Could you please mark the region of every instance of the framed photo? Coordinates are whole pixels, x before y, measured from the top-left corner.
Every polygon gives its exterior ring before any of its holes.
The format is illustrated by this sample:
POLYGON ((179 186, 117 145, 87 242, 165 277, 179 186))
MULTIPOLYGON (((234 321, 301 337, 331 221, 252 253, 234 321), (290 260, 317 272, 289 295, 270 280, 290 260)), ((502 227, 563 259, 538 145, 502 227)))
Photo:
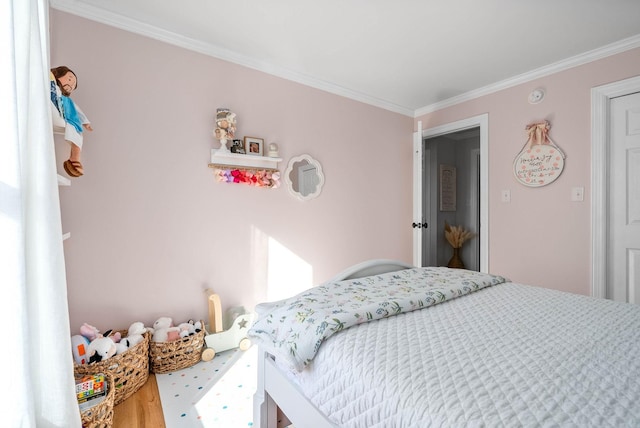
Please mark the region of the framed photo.
POLYGON ((444 165, 440 164, 440 184, 439 188, 440 198, 440 211, 456 211, 456 169, 454 166, 444 165))
POLYGON ((244 147, 247 154, 252 155, 261 156, 263 155, 264 139, 260 138, 250 137, 244 137, 244 147))
POLYGON ((242 154, 246 154, 245 149, 244 141, 240 139, 234 139, 230 150, 231 150, 232 153, 242 154))

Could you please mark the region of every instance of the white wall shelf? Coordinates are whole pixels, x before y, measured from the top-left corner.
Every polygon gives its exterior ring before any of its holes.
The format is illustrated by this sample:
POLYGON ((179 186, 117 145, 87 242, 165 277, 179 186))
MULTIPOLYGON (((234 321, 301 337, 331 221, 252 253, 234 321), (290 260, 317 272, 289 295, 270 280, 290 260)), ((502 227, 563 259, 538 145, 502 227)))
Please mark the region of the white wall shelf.
POLYGON ((208 167, 220 169, 252 169, 278 171, 278 163, 282 161, 282 158, 233 153, 226 151, 221 151, 218 149, 211 149, 211 162, 208 167))

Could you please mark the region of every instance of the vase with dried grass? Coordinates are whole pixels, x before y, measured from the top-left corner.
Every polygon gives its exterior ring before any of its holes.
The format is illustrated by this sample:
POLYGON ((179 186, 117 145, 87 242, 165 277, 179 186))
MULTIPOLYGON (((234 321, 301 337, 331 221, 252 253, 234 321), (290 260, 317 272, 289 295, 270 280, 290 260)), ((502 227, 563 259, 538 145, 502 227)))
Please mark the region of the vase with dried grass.
POLYGON ((460 257, 460 250, 464 242, 474 237, 475 234, 466 230, 461 226, 450 226, 445 220, 445 237, 453 249, 453 255, 447 266, 451 268, 457 268, 464 269, 465 267, 463 262, 460 257))

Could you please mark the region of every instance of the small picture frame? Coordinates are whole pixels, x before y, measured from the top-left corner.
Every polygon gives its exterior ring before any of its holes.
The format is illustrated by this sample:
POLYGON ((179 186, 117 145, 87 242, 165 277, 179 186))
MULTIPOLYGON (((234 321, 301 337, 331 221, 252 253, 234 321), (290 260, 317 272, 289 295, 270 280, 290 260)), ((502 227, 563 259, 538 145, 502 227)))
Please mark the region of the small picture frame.
POLYGON ((245 154, 245 148, 244 141, 240 139, 235 139, 232 141, 232 145, 230 149, 232 153, 241 154, 245 154))
POLYGON ((456 167, 447 165, 440 164, 440 171, 439 189, 440 197, 440 211, 449 212, 456 211, 456 167))
POLYGON ((244 136, 244 147, 247 155, 263 156, 264 140, 265 139, 253 137, 248 137, 244 136))

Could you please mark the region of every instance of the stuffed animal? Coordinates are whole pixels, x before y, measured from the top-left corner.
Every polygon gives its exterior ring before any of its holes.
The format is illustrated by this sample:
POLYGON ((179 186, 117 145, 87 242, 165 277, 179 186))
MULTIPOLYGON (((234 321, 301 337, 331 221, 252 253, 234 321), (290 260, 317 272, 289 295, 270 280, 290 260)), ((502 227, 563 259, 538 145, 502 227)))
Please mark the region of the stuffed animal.
POLYGON ((134 346, 143 341, 144 337, 143 336, 147 331, 147 329, 142 322, 135 322, 130 325, 127 331, 127 339, 129 343, 129 347, 134 346))
POLYGON ((173 321, 172 318, 168 317, 160 317, 154 322, 153 326, 154 332, 158 329, 162 329, 171 327, 173 325, 173 321))
POLYGON ((136 345, 144 340, 144 333, 146 333, 148 329, 144 325, 142 322, 133 322, 129 327, 127 331, 127 337, 121 339, 116 345, 117 354, 121 354, 130 348, 136 345))
POLYGON ((80 328, 80 334, 84 337, 90 342, 99 337, 103 337, 103 336, 97 328, 93 326, 86 323, 84 323, 80 328))
POLYGON ((193 325, 188 323, 182 323, 178 325, 179 331, 179 337, 184 338, 196 333, 195 332, 193 328, 193 325))
POLYGON ((74 72, 65 66, 61 66, 50 69, 50 90, 52 118, 53 123, 63 127, 66 141, 70 144, 71 150, 69 159, 62 164, 69 177, 79 177, 83 175, 83 166, 80 160, 83 143, 83 130, 92 131, 92 127, 90 122, 76 103, 70 98, 71 94, 77 87, 77 78, 74 72))
POLYGON ((122 337, 121 333, 118 331, 115 332, 115 333, 111 330, 107 330, 104 335, 104 337, 108 337, 112 339, 116 344, 119 343, 122 337))
POLYGON ((90 343, 88 339, 81 335, 73 335, 71 338, 72 348, 72 352, 74 359, 77 364, 84 364, 88 363, 87 350, 90 343))
POLYGON ((107 331, 103 334, 95 327, 85 322, 80 328, 80 335, 86 338, 90 342, 97 338, 106 337, 111 337, 114 343, 118 343, 121 339, 121 333, 117 332, 113 333, 111 329, 107 331))
POLYGON ((199 321, 195 322, 192 319, 187 322, 179 324, 180 333, 180 337, 183 338, 193 335, 202 331, 202 323, 199 321))
POLYGON ((116 355, 119 355, 127 351, 130 347, 126 337, 119 342, 115 344, 116 348, 116 355))
POLYGON ((144 337, 141 335, 131 335, 121 339, 120 343, 116 343, 116 354, 120 354, 135 346, 139 343, 143 341, 144 337))
POLYGON ((129 327, 127 331, 128 336, 130 336, 134 334, 141 335, 142 335, 148 331, 149 329, 145 327, 143 323, 141 322, 133 322, 129 327))
POLYGON ((116 345, 111 338, 107 337, 99 337, 92 341, 89 345, 87 350, 87 354, 89 358, 89 364, 103 361, 111 357, 116 354, 116 345))
POLYGON ((180 328, 173 326, 173 322, 172 318, 166 317, 162 317, 154 322, 153 327, 153 333, 152 340, 155 342, 166 342, 176 340, 180 338, 180 328))

